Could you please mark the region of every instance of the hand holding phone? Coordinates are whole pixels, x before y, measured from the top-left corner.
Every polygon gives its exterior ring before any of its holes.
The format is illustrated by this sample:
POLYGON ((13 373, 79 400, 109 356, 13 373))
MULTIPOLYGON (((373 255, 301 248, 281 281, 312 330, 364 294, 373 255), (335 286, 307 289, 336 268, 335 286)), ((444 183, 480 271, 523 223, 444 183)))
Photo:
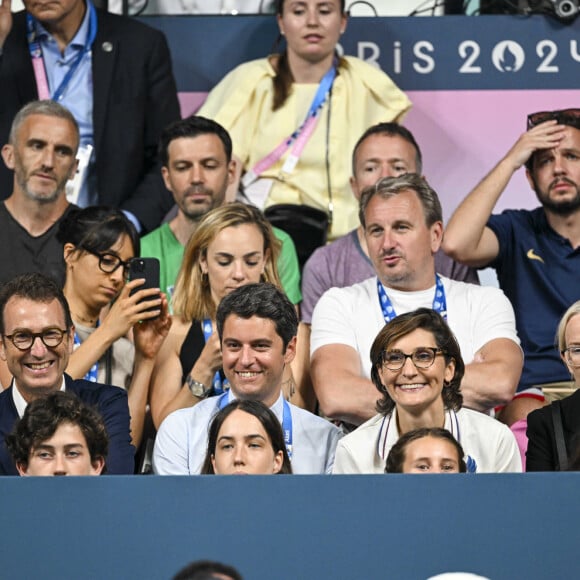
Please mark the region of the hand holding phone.
MULTIPOLYGON (((139 291, 151 289, 159 289, 160 279, 160 266, 158 258, 146 257, 144 258, 138 257, 132 259, 129 264, 129 273, 128 277, 130 281, 137 279, 145 279, 144 284, 131 290, 130 297, 139 291)), ((145 310, 147 312, 159 309, 157 305, 145 310)), ((147 301, 147 299, 139 300, 138 304, 147 301)))

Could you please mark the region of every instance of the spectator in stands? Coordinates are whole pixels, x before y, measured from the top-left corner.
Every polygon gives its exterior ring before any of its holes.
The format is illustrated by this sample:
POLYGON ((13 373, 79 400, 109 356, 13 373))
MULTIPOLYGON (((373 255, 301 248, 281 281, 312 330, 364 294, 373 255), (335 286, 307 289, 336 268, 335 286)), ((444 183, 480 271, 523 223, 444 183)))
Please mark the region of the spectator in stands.
POLYGON ((440 314, 429 308, 419 308, 418 310, 402 314, 385 325, 374 340, 370 353, 372 364, 371 374, 374 385, 383 397, 377 403, 378 414, 341 440, 338 445, 333 473, 383 473, 390 449, 401 436, 414 429, 444 426, 464 447, 468 472, 476 473, 521 471, 521 459, 515 438, 508 427, 482 413, 462 408, 463 398, 460 390, 465 368, 458 342, 440 314))
POLYGON ((179 410, 168 416, 160 427, 155 444, 153 463, 155 472, 163 475, 200 474, 207 446, 209 423, 214 415, 234 399, 255 400, 262 402, 272 410, 282 425, 287 450, 291 460, 293 472, 300 474, 315 474, 330 473, 333 464, 335 448, 341 434, 337 427, 327 421, 289 403, 284 399, 282 385, 285 368, 291 363, 296 351, 298 319, 295 309, 283 292, 271 284, 260 283, 241 286, 225 296, 219 304, 216 319, 222 354, 222 366, 231 388, 221 395, 204 400, 192 407, 179 410))
POLYGON ((475 267, 493 267, 497 272, 500 286, 514 305, 517 327, 525 356, 523 371, 514 400, 501 412, 500 419, 525 434, 525 419, 528 413, 544 404, 543 390, 553 388, 571 393, 576 386, 571 383, 554 344, 554 337, 558 323, 568 307, 580 298, 580 149, 580 109, 533 113, 528 116, 527 129, 499 162, 458 207, 447 227, 443 248, 456 259, 475 267), (525 165, 527 178, 541 205, 533 210, 507 210, 498 215, 491 215, 494 208, 515 172, 525 165))
POLYGON ((14 118, 7 144, 2 147, 2 156, 7 168, 14 172, 12 193, 0 206, 0 246, 4 249, 0 271, 0 284, 5 283, 17 275, 29 272, 38 272, 46 275, 63 285, 65 269, 61 244, 55 239, 59 223, 71 209, 65 194, 66 182, 74 175, 76 168, 76 156, 79 143, 79 130, 75 119, 67 109, 52 101, 35 101, 24 106, 14 118))
POLYGON ((447 429, 437 427, 427 428, 414 429, 402 435, 392 447, 387 457, 385 471, 387 473, 465 473, 467 469, 462 446, 447 429))
POLYGON ((192 406, 208 395, 224 392, 224 379, 219 340, 215 328, 215 313, 220 300, 239 285, 264 281, 280 284, 275 266, 278 257, 279 243, 274 236, 270 225, 257 208, 239 203, 235 203, 217 207, 205 215, 188 242, 177 281, 173 301, 175 315, 168 339, 160 351, 153 375, 151 402, 153 420, 157 428, 166 416, 174 410, 192 406))
POLYGON ((120 210, 96 206, 71 212, 61 223, 57 237, 63 246, 67 272, 64 293, 69 304, 75 329, 74 338, 75 348, 68 363, 67 372, 73 379, 84 379, 118 386, 127 390, 131 421, 132 440, 135 447, 139 447, 143 431, 151 377, 157 354, 172 325, 166 297, 155 288, 139 290, 145 281, 141 278, 126 282, 129 261, 139 254, 139 237, 134 227, 120 210), (131 331, 133 342, 126 337, 131 331))
POLYGON ((27 274, 15 278, 0 288, 0 358, 6 362, 13 377, 12 385, 0 394, 0 475, 17 475, 16 467, 5 447, 5 438, 12 430, 18 419, 24 415, 27 405, 35 400, 60 390, 75 394, 85 403, 96 408, 103 419, 109 439, 109 447, 106 463, 109 474, 132 474, 134 469, 134 449, 131 443, 127 397, 125 391, 116 387, 81 380, 74 380, 64 373, 74 344, 74 329, 68 304, 61 289, 51 280, 39 274, 27 274))
POLYGON ((210 424, 207 451, 201 472, 203 474, 235 475, 264 474, 291 474, 292 470, 285 443, 281 426, 276 416, 269 408, 259 401, 239 399, 228 404, 217 413, 210 424))
POLYGON ((32 401, 27 407, 22 418, 18 422, 12 434, 6 436, 6 443, 20 475, 41 476, 59 476, 100 475, 105 467, 105 460, 108 449, 108 438, 105 426, 99 413, 87 406, 75 394, 58 391, 43 398, 32 401))
MULTIPOLYGON (((382 122, 367 129, 360 138, 354 148, 352 156, 352 175, 350 183, 354 196, 358 204, 363 189, 374 185, 381 178, 398 176, 408 173, 422 173, 422 156, 419 146, 411 132, 403 126, 393 122, 382 122)), ((302 289, 301 318, 304 323, 311 324, 313 308, 325 291, 333 287, 345 287, 361 282, 376 275, 370 258, 363 227, 360 223, 357 228, 328 245, 316 249, 303 268, 302 289)), ((474 283, 479 283, 477 273, 472 269, 455 262, 440 249, 434 255, 436 272, 451 279, 474 283)))
POLYGON ((223 564, 219 562, 204 560, 200 560, 191 563, 181 570, 174 576, 173 580, 244 580, 239 572, 231 566, 223 564))
MULTIPOLYGON (((555 401, 550 405, 529 414, 527 420, 527 435, 529 439, 526 458, 526 471, 565 471, 569 464, 573 465, 574 456, 580 457, 580 391, 576 390, 566 398, 555 401)), ((564 314, 559 324, 557 334, 559 351, 564 362, 576 385, 580 383, 580 301, 576 301, 564 314)))
MULTIPOLYGON (((160 286, 168 296, 172 296, 176 279, 182 262, 185 246, 203 218, 208 212, 224 203, 227 186, 232 182, 234 175, 234 163, 231 158, 232 146, 230 137, 226 130, 214 121, 197 116, 191 116, 185 119, 174 122, 162 131, 159 147, 159 155, 162 165, 162 175, 167 189, 172 193, 177 209, 175 217, 143 238, 141 244, 142 256, 156 257, 161 261, 160 286)), ((297 305, 301 300, 299 266, 293 242, 289 235, 277 228, 272 229, 282 245, 277 265, 282 285, 291 301, 297 305)))
POLYGON ((286 48, 279 54, 240 65, 226 76, 210 93, 199 113, 214 119, 225 127, 232 137, 237 173, 231 191, 237 192, 239 175, 244 172, 242 180, 246 196, 259 207, 283 203, 307 205, 329 213, 332 219, 330 237, 335 238, 348 232, 356 225, 356 204, 349 190, 349 157, 358 138, 367 127, 382 120, 400 120, 412 105, 409 100, 382 70, 354 57, 339 57, 336 50, 337 43, 347 24, 344 0, 305 0, 298 5, 288 0, 277 0, 276 7, 280 36, 286 40, 286 48))
MULTIPOLYGON (((0 6, 0 88, 0 142, 6 142, 12 118, 25 103, 35 99, 52 99, 68 107, 80 126, 79 177, 70 191, 70 200, 82 206, 100 204, 123 208, 141 229, 150 230, 157 226, 171 206, 171 199, 162 186, 157 159, 157 143, 162 128, 180 116, 176 87, 171 68, 171 59, 164 35, 136 20, 109 14, 98 10, 88 0, 71 0, 46 3, 35 0, 22 0, 26 10, 12 15, 10 2, 4 1, 0 6)), ((6 197, 11 176, 0 168, 0 194, 6 197)))
POLYGON ((385 178, 363 192, 361 200, 360 218, 376 276, 354 286, 329 289, 319 301, 313 313, 311 349, 313 382, 322 411, 331 418, 358 425, 371 417, 375 409, 377 394, 370 379, 369 353, 372 339, 383 326, 399 314, 421 307, 431 307, 443 315, 458 338, 464 358, 468 362, 462 384, 465 406, 485 412, 495 405, 511 400, 521 372, 522 355, 515 329, 513 310, 508 300, 499 289, 469 284, 443 278, 435 273, 434 254, 439 249, 443 235, 442 212, 437 194, 419 175, 410 173, 399 177, 385 178))

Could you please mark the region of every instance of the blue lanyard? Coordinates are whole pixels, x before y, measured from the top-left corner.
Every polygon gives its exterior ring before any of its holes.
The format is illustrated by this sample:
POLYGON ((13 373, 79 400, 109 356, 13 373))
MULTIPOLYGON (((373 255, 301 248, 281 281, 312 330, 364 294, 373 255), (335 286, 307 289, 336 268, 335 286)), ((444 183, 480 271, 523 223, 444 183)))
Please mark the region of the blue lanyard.
POLYGON ((296 139, 303 129, 308 120, 312 117, 316 117, 327 99, 336 77, 338 62, 337 58, 334 58, 332 67, 331 67, 320 81, 318 88, 305 119, 298 129, 297 128, 287 140, 288 145, 292 144, 296 139))
MULTIPOLYGON (((53 93, 51 97, 53 101, 60 101, 69 83, 86 53, 90 52, 93 43, 96 37, 97 29, 97 17, 95 8, 91 1, 87 0, 87 7, 89 11, 89 26, 86 44, 77 56, 57 89, 53 93)), ((27 13, 26 22, 27 20, 27 35, 29 47, 29 51, 32 59, 38 58, 42 58, 42 50, 40 44, 36 38, 35 21, 31 14, 27 13)))
MULTIPOLYGON (((286 399, 283 399, 283 415, 282 426, 286 450, 290 459, 292 458, 293 442, 293 435, 292 418, 290 406, 286 399)), ((224 408, 230 401, 228 392, 221 395, 218 404, 220 410, 224 408)))
MULTIPOLYGON (((219 371, 216 371, 212 384, 215 395, 220 395, 229 389, 229 382, 226 378, 222 381, 219 371)), ((206 343, 213 333, 212 323, 210 319, 204 319, 202 324, 202 328, 204 336, 204 339, 206 343)))
MULTIPOLYGON (((89 370, 84 377, 84 381, 85 380, 96 383, 98 379, 98 361, 96 361, 89 370)), ((74 337, 74 346, 78 348, 81 344, 81 341, 76 331, 75 330, 74 337)), ((97 327, 99 326, 99 322, 97 320, 97 327)))
MULTIPOLYGON (((447 313, 445 292, 441 277, 436 273, 436 284, 435 293, 432 305, 432 309, 437 312, 447 321, 447 313)), ((380 305, 381 307, 385 322, 387 323, 394 319, 397 315, 384 287, 377 277, 377 287, 380 305)))

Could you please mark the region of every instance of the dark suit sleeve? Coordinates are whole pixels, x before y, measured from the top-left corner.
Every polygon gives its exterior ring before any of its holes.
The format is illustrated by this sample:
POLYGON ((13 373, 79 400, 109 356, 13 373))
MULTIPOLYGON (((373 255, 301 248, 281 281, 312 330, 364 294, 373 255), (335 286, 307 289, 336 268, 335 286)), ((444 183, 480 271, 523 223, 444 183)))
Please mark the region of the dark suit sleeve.
MULTIPOLYGON (((13 27, 5 42, 0 60, 0 147, 8 142, 9 131, 14 117, 23 105, 30 101, 38 98, 33 70, 26 40, 26 27, 25 12, 13 13, 13 27)), ((4 163, 0 160, 0 199, 5 199, 11 194, 13 187, 13 172, 6 167, 4 163)))
POLYGON ((527 418, 527 428, 528 446, 526 454, 526 471, 556 471, 556 458, 554 452, 554 431, 551 416, 550 406, 531 412, 527 418))
POLYGON ((145 105, 145 122, 143 139, 144 171, 142 178, 136 189, 122 204, 122 209, 128 210, 136 216, 147 231, 151 231, 158 226, 164 216, 173 204, 173 198, 165 189, 161 176, 161 165, 158 159, 157 151, 159 138, 163 127, 180 118, 180 112, 175 82, 172 71, 170 54, 164 35, 156 31, 149 35, 151 42, 146 65, 147 99, 145 105))
POLYGON ((134 457, 135 449, 131 443, 130 430, 130 419, 127 394, 122 388, 107 386, 101 389, 98 404, 98 408, 104 421, 109 438, 109 450, 106 462, 107 474, 134 474, 134 457))

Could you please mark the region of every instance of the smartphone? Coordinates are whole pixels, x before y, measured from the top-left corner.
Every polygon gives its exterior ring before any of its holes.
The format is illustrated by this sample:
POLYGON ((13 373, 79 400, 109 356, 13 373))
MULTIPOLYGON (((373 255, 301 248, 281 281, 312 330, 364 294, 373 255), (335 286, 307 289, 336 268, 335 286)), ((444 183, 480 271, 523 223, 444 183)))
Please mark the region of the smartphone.
MULTIPOLYGON (((129 273, 128 277, 129 281, 137 279, 145 279, 145 283, 142 285, 131 291, 131 295, 140 290, 155 288, 159 288, 160 280, 160 264, 158 258, 148 257, 143 258, 139 257, 131 259, 129 266, 129 273)), ((158 306, 148 309, 148 311, 157 310, 158 306)))

